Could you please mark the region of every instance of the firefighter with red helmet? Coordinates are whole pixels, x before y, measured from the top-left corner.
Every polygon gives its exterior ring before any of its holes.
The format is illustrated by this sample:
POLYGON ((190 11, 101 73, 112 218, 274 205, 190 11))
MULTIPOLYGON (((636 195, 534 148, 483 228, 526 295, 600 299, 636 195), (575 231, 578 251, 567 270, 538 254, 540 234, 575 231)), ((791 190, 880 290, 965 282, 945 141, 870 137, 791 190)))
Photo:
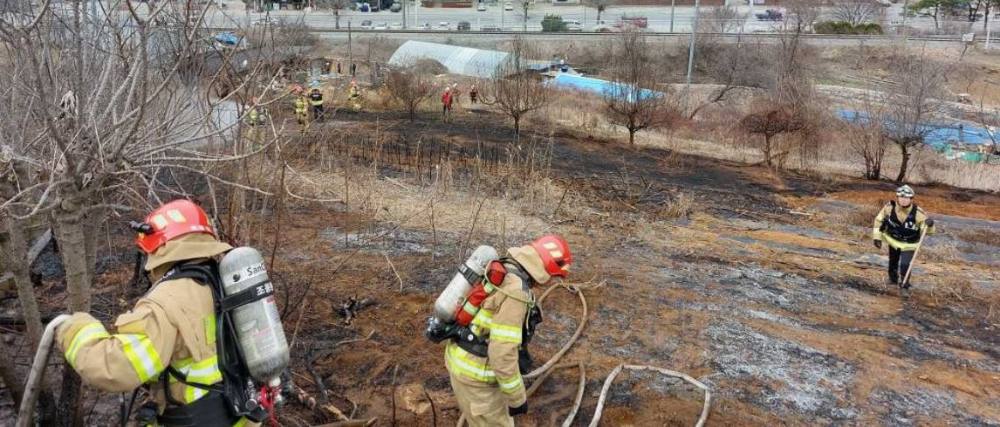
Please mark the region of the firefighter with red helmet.
POLYGON ((471 340, 453 339, 446 344, 445 356, 446 364, 459 407, 472 427, 514 426, 513 416, 527 413, 526 390, 521 375, 530 371, 530 357, 526 347, 537 323, 541 321, 541 313, 530 290, 533 285, 547 283, 554 277, 567 277, 572 258, 568 245, 559 235, 544 235, 529 245, 507 249, 508 256, 499 260, 506 269, 506 275, 484 301, 472 321, 470 330, 476 336, 471 340))
POLYGON ((132 225, 138 233, 137 246, 147 257, 145 267, 155 284, 136 304, 132 310, 117 317, 111 331, 89 313, 76 313, 58 328, 56 339, 68 362, 89 386, 108 392, 126 392, 148 383, 157 408, 153 421, 162 426, 249 426, 257 424, 231 414, 220 392, 188 384, 218 385, 224 377, 218 366, 215 328, 216 322, 214 302, 211 289, 189 278, 169 278, 175 266, 217 258, 231 249, 230 245, 220 242, 205 212, 189 200, 176 200, 157 208, 140 224, 132 225))

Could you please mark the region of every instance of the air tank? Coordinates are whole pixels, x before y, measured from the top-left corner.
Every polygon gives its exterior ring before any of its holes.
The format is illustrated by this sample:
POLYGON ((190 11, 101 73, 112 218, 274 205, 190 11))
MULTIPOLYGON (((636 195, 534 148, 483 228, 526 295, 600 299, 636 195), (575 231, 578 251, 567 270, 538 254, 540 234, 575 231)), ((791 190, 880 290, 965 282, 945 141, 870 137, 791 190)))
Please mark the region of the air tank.
POLYGON ((475 284, 482 280, 486 268, 490 262, 499 258, 497 251, 491 246, 484 245, 478 247, 466 261, 460 265, 458 271, 448 285, 436 300, 434 307, 436 318, 445 323, 454 321, 457 312, 475 284))
MULTIPOLYGON (((265 384, 273 383, 289 363, 289 351, 274 294, 234 309, 232 316, 238 339, 251 375, 256 380, 265 384)), ((256 288, 263 293, 273 292, 273 285, 269 279, 263 258, 257 250, 249 247, 238 247, 228 252, 219 264, 219 271, 226 296, 230 296, 249 288, 256 288)))

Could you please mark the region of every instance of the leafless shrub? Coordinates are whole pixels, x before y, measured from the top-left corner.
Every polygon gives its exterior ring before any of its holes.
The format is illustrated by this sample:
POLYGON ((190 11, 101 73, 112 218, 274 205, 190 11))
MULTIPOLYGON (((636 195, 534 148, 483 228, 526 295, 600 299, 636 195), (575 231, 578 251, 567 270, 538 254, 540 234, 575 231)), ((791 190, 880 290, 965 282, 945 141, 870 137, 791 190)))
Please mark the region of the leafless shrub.
POLYGON ((511 43, 511 48, 508 55, 497 67, 492 78, 486 80, 480 84, 481 90, 480 96, 484 104, 495 106, 505 115, 514 121, 515 134, 519 135, 521 120, 526 114, 541 108, 548 104, 550 89, 545 86, 540 77, 529 71, 531 60, 535 52, 528 41, 516 36, 511 43))
POLYGON ((885 130, 883 103, 877 100, 865 99, 860 101, 854 110, 856 116, 848 118, 842 129, 852 151, 862 159, 864 171, 863 175, 865 179, 874 180, 881 179, 882 169, 889 143, 885 130))
POLYGON ((416 111, 419 105, 432 98, 434 92, 431 80, 427 75, 418 72, 415 67, 411 66, 391 67, 386 80, 386 87, 390 96, 399 104, 407 110, 410 121, 414 120, 416 111))
POLYGON ((658 213, 659 218, 670 220, 673 219, 690 219, 690 216, 697 211, 697 204, 692 196, 686 193, 680 192, 672 196, 661 208, 658 213))
POLYGON ((611 59, 611 75, 614 83, 605 93, 606 115, 610 123, 624 127, 629 131, 629 144, 635 144, 635 134, 641 130, 668 127, 680 119, 680 111, 673 101, 666 93, 654 91, 659 78, 658 69, 648 57, 649 46, 643 33, 636 31, 623 31, 618 39, 618 44, 611 59))
POLYGON ((698 13, 699 26, 699 30, 711 33, 734 33, 740 29, 746 16, 740 12, 736 7, 730 6, 713 6, 702 10, 698 13))
POLYGON ((690 114, 690 118, 694 118, 701 110, 710 105, 725 101, 728 94, 733 91, 742 88, 762 88, 770 86, 773 78, 773 66, 770 53, 773 49, 765 46, 758 42, 754 44, 749 44, 743 41, 742 37, 738 37, 735 44, 720 42, 711 39, 699 40, 702 46, 700 55, 703 59, 707 74, 718 84, 723 85, 711 94, 706 102, 693 109, 690 114))

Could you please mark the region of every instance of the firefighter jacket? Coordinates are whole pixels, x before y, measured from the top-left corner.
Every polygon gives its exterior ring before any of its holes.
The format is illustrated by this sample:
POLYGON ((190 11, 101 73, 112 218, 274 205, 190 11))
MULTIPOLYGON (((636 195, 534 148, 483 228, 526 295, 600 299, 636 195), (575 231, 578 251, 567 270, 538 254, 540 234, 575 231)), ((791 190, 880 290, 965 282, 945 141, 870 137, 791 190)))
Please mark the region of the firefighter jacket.
POLYGON ((315 106, 322 106, 324 102, 323 95, 320 91, 316 90, 311 92, 309 96, 309 101, 310 105, 315 106))
MULTIPOLYGON (((928 217, 916 204, 912 203, 907 207, 902 207, 894 201, 890 201, 882 209, 875 218, 873 225, 872 236, 873 240, 884 240, 893 248, 904 251, 915 251, 920 238, 920 233, 923 228, 928 217)), ((932 226, 926 229, 926 234, 934 234, 936 229, 932 226)))
POLYGON ((300 114, 305 114, 307 110, 308 106, 308 99, 303 96, 296 96, 295 101, 295 105, 294 109, 295 113, 300 114))
MULTIPOLYGON (((140 299, 132 310, 119 316, 114 323, 113 334, 88 313, 76 313, 57 330, 57 341, 67 360, 80 375, 85 383, 100 390, 111 392, 125 392, 149 383, 161 412, 166 406, 166 398, 158 379, 168 365, 186 375, 189 382, 212 385, 221 381, 223 376, 217 364, 214 301, 210 288, 190 279, 182 278, 158 283, 140 299)), ((219 242, 208 234, 188 234, 171 241, 149 256, 145 270, 151 271, 154 283, 178 262, 205 259, 218 256, 231 249, 230 245, 219 242)), ((174 400, 189 404, 206 395, 208 391, 187 385, 170 376, 169 391, 174 400)), ((243 419, 236 426, 256 425, 243 419)))
POLYGON ((261 106, 252 106, 248 114, 248 123, 252 126, 262 125, 266 116, 266 110, 261 106))
MULTIPOLYGON (((470 327, 478 337, 488 339, 488 357, 479 357, 462 349, 453 340, 448 342, 445 352, 446 365, 450 373, 460 381, 472 385, 496 385, 505 397, 507 406, 512 408, 520 406, 526 401, 526 392, 518 363, 518 351, 523 339, 523 329, 530 306, 536 303, 528 284, 514 274, 508 274, 496 291, 484 300, 470 327)), ((508 249, 509 255, 521 264, 534 281, 540 283, 547 283, 551 278, 545 271, 541 259, 531 246, 508 249)))

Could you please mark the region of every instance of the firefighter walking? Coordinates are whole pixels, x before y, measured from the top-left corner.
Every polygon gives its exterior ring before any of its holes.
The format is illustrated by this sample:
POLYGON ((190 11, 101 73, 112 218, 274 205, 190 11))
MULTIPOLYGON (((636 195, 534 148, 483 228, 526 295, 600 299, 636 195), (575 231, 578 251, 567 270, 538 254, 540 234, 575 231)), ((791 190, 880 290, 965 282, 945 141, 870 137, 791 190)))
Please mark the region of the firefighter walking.
POLYGON ((910 186, 904 185, 896 190, 896 199, 886 204, 874 219, 872 234, 873 242, 876 248, 881 249, 884 241, 889 247, 889 258, 887 283, 899 286, 904 296, 909 294, 909 289, 911 285, 909 278, 905 277, 910 269, 911 262, 924 234, 935 234, 934 220, 928 217, 924 211, 913 202, 914 192, 910 186))
POLYGON ((298 124, 300 125, 300 129, 302 133, 307 133, 309 128, 309 119, 308 115, 309 101, 305 95, 302 86, 296 86, 293 91, 294 93, 294 110, 298 124))
POLYGON ((532 285, 548 283, 553 277, 566 277, 572 260, 567 243, 557 235, 545 235, 529 245, 508 249, 508 256, 500 260, 507 273, 499 284, 484 282, 488 295, 482 302, 468 330, 476 337, 472 340, 454 338, 448 341, 445 352, 446 365, 459 407, 466 417, 471 427, 510 427, 514 425, 513 416, 527 413, 528 405, 522 374, 530 371, 530 357, 526 347, 537 323, 541 321, 541 315, 531 291, 532 285))
POLYGON ((322 93, 319 88, 313 88, 309 95, 309 103, 311 107, 313 119, 314 121, 318 121, 324 114, 324 98, 322 93))
POLYGON ((233 247, 219 242, 205 212, 191 201, 177 200, 162 206, 150 214, 136 241, 138 248, 148 257, 144 267, 155 284, 136 304, 132 311, 122 314, 115 320, 113 333, 88 313, 76 313, 58 328, 56 339, 68 362, 89 386, 108 392, 126 392, 148 383, 157 407, 151 420, 140 420, 141 424, 156 422, 163 426, 244 426, 257 424, 231 414, 221 393, 187 384, 216 385, 224 379, 219 367, 215 339, 215 305, 211 289, 189 278, 170 279, 170 271, 176 266, 198 260, 216 259, 233 247))
POLYGON ((264 106, 260 104, 258 97, 253 97, 249 106, 249 111, 247 117, 247 123, 249 127, 247 134, 251 150, 260 150, 264 145, 265 136, 263 128, 267 117, 267 112, 264 106))

